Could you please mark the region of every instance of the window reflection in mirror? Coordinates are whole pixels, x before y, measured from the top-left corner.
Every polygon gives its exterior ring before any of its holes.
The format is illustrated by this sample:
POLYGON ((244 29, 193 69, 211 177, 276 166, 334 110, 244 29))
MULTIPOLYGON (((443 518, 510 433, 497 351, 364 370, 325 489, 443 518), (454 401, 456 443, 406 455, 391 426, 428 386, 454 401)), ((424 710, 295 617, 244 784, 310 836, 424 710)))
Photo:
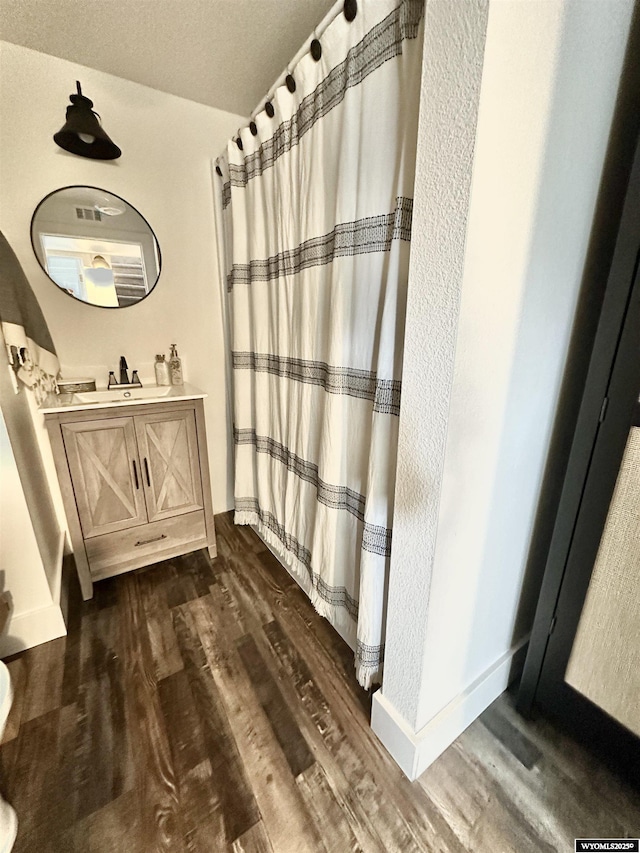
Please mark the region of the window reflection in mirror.
POLYGON ((47 196, 37 207, 32 220, 31 235, 34 251, 42 268, 57 286, 75 298, 93 305, 105 307, 126 307, 146 297, 156 284, 161 268, 160 250, 154 234, 144 217, 132 206, 115 194, 93 187, 78 186, 60 189, 47 196))

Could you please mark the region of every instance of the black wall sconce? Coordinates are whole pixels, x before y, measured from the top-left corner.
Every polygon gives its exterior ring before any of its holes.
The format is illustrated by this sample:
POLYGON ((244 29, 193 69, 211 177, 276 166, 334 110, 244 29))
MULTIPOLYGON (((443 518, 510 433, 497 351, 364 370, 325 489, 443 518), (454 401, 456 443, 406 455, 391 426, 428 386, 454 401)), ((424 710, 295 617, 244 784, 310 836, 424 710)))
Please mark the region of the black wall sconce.
POLYGON ((100 116, 92 110, 93 102, 82 94, 80 82, 76 80, 77 94, 70 95, 71 105, 66 108, 66 122, 60 131, 53 136, 54 141, 62 148, 74 154, 92 159, 107 160, 118 159, 121 155, 121 150, 109 137, 100 124, 100 116))

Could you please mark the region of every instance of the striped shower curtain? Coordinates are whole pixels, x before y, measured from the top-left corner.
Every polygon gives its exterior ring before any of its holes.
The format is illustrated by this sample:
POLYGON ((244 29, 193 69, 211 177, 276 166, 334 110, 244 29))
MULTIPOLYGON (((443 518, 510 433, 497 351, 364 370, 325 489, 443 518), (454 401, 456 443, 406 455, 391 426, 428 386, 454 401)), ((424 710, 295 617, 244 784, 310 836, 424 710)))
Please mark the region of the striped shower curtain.
POLYGON ((249 126, 240 130, 217 162, 223 213, 224 252, 232 354, 236 524, 254 524, 306 591, 318 612, 328 619, 354 650, 357 678, 365 688, 381 680, 394 487, 421 58, 423 0, 359 0, 356 18, 349 22, 340 9, 310 53, 306 53, 249 126))

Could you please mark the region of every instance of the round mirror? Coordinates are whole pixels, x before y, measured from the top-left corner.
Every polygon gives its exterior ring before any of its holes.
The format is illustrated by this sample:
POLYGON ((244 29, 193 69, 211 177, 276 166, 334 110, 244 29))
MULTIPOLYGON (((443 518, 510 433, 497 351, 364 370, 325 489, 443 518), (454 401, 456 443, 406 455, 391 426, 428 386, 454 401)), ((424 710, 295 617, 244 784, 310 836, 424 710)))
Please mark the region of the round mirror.
POLYGON ((154 233, 145 218, 125 200, 107 190, 86 186, 70 186, 52 192, 39 203, 32 217, 31 238, 34 251, 43 270, 56 285, 74 298, 96 306, 116 308, 129 306, 145 298, 156 285, 161 269, 160 249, 154 233))

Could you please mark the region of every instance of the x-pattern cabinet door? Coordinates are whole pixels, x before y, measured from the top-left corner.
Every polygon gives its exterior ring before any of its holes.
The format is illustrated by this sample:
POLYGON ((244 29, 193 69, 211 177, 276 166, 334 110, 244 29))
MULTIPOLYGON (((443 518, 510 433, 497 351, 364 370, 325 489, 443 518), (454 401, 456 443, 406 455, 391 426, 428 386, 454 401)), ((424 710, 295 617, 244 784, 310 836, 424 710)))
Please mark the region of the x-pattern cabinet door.
POLYGON ((149 522, 201 509, 203 505, 195 417, 194 410, 188 410, 135 416, 135 426, 142 468, 149 522))
POLYGON ((61 425, 82 531, 85 539, 98 535, 118 531, 147 523, 147 515, 138 457, 133 418, 109 418, 61 425))

